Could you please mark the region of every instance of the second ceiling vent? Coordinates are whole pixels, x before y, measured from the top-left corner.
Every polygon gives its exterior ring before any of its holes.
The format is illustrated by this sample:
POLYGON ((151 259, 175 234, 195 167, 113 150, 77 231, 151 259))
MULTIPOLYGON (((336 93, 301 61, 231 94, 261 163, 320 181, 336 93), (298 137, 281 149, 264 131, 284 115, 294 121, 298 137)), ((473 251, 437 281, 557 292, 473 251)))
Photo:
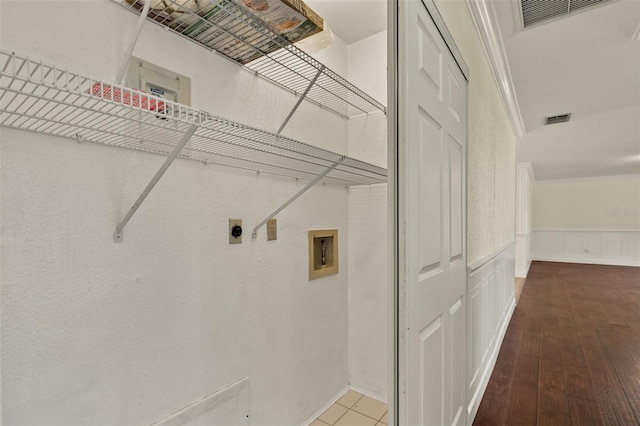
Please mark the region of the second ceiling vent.
POLYGON ((546 117, 545 120, 545 125, 555 124, 568 122, 569 121, 571 117, 571 113, 567 113, 569 114, 565 114, 559 115, 546 117))
POLYGON ((520 0, 521 4, 523 23, 525 28, 540 22, 567 15, 583 8, 595 5, 609 1, 610 0, 520 0))

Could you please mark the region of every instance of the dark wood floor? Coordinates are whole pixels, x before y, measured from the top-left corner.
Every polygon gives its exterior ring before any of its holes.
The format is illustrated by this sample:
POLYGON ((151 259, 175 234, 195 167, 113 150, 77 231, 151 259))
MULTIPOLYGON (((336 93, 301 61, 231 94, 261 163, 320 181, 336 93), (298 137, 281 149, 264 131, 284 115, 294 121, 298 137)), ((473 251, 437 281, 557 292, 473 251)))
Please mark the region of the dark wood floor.
POLYGON ((532 425, 548 426, 557 425, 640 425, 640 268, 626 267, 534 262, 528 275, 521 298, 510 323, 493 373, 473 425, 511 426, 532 425))

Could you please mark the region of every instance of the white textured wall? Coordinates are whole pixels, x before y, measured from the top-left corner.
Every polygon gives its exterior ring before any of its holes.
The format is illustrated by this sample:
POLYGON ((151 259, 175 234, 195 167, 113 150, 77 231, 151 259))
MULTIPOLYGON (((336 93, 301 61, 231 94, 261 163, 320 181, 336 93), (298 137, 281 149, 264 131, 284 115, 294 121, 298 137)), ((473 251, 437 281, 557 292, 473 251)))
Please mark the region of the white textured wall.
POLYGON ((522 278, 527 278, 528 272, 532 259, 532 234, 518 234, 516 237, 515 264, 515 277, 522 278))
MULTIPOLYGON (((340 274, 311 282, 307 280, 307 230, 313 228, 339 228, 341 248, 348 248, 348 191, 343 187, 317 186, 278 216, 278 242, 267 242, 263 231, 256 241, 247 234, 242 245, 228 246, 227 218, 240 216, 248 229, 300 188, 304 183, 177 159, 126 228, 122 245, 111 242, 113 229, 163 161, 165 157, 12 130, 2 129, 1 151, 2 255, 2 422, 14 425, 53 424, 64 425, 149 424, 244 376, 250 376, 253 425, 299 424, 348 384, 347 305, 348 250, 340 250, 340 274)), ((95 1, 0 1, 1 47, 113 81, 138 18, 109 0, 95 1)), ((153 25, 145 24, 135 55, 192 77, 193 106, 267 129, 277 129, 296 98, 235 65, 153 25)), ((284 133, 341 152, 347 152, 347 122, 304 102, 284 133)), ((345 73, 347 48, 337 39, 335 47, 322 55, 338 71, 345 73)))
POLYGON ((351 385, 381 399, 386 400, 388 396, 388 362, 387 358, 388 346, 388 304, 387 300, 388 286, 387 263, 387 187, 385 183, 368 187, 352 187, 349 192, 349 379, 351 385))
POLYGON ((493 76, 470 14, 464 1, 444 0, 435 0, 438 8, 469 68, 471 75, 468 92, 468 204, 468 265, 493 253, 515 239, 515 182, 516 152, 515 137, 511 128, 493 76))
POLYGON ((353 43, 348 46, 349 61, 349 80, 368 94, 383 104, 387 103, 387 56, 386 52, 387 40, 387 31, 385 30, 357 42, 353 43))
POLYGON ((609 178, 578 181, 563 181, 550 182, 538 181, 534 186, 533 217, 533 226, 535 230, 575 230, 598 231, 640 231, 640 177, 631 177, 609 178))
MULTIPOLYGON (((349 380, 351 385, 382 399, 388 398, 388 341, 387 332, 388 328, 387 217, 387 184, 366 187, 352 187, 349 192, 349 380)), ((384 103, 386 99, 386 31, 349 45, 349 79, 356 85, 384 103)), ((386 117, 382 112, 349 120, 349 155, 387 168, 387 142, 386 117)))
POLYGON ((530 233, 532 229, 533 203, 533 190, 534 180, 532 176, 532 167, 531 163, 519 163, 517 167, 517 174, 516 178, 517 188, 517 201, 516 234, 526 234, 530 233))

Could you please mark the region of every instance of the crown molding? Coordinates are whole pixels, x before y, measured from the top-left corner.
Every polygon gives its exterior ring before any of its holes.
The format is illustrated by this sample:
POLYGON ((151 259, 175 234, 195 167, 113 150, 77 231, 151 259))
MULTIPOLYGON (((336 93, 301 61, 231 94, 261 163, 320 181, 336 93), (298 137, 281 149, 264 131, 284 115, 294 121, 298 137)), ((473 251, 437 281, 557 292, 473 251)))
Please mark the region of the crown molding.
POLYGON ((513 84, 501 34, 494 23, 496 21, 489 4, 488 0, 465 0, 471 15, 485 53, 488 58, 491 70, 497 85, 512 128, 517 137, 520 138, 526 133, 513 84))
POLYGON ((536 181, 534 168, 533 167, 533 163, 529 162, 522 162, 517 164, 517 168, 520 169, 526 169, 529 175, 532 182, 536 181))

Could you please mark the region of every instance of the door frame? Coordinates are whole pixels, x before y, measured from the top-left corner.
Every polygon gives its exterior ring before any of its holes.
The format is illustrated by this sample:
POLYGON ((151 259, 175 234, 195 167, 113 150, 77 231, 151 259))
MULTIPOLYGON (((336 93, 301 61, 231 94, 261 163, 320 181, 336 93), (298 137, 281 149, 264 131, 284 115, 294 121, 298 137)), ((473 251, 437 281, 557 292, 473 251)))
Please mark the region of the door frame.
MULTIPOLYGON (((399 32, 404 24, 401 19, 400 8, 408 1, 421 1, 426 9, 467 82, 470 80, 470 70, 466 64, 433 0, 389 0, 387 14, 387 122, 388 144, 388 215, 389 267, 389 337, 388 353, 391 364, 389 371, 389 381, 391 393, 389 399, 389 424, 399 426, 405 415, 400 409, 400 394, 405 391, 405 379, 403 375, 406 365, 406 343, 402 331, 406 326, 408 318, 404 296, 407 283, 404 274, 404 243, 406 239, 400 218, 406 213, 402 210, 404 196, 400 176, 402 168, 400 150, 400 121, 403 105, 399 96, 405 92, 399 77, 402 70, 400 64, 400 50, 399 46, 402 41, 399 32)), ((466 233, 463 238, 466 252, 467 248, 467 208, 463 215, 466 233)), ((465 149, 465 169, 468 170, 468 149, 465 149)), ((465 284, 465 299, 469 293, 465 284)), ((468 382, 465 371, 465 387, 468 382)), ((467 147, 469 142, 467 125, 467 147)))

